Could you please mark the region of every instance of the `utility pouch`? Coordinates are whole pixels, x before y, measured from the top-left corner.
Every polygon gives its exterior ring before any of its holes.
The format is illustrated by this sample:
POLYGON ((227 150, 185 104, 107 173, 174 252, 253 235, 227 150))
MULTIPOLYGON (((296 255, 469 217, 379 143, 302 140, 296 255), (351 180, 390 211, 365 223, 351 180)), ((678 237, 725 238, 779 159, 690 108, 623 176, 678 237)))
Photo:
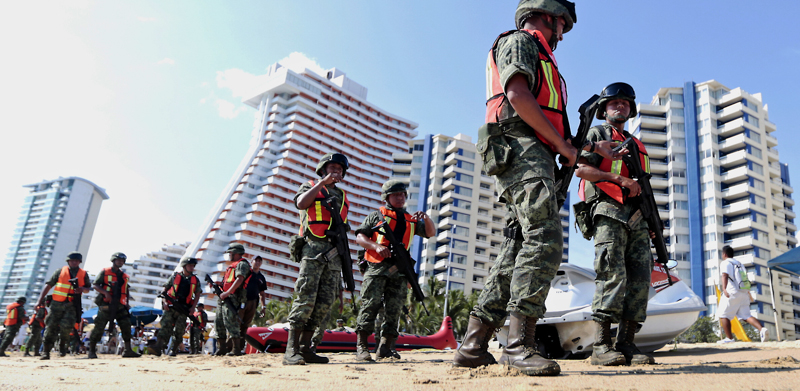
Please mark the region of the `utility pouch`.
POLYGON ((483 171, 488 175, 499 175, 505 171, 511 159, 511 148, 503 134, 503 128, 500 123, 486 123, 479 128, 478 133, 478 141, 476 144, 477 151, 481 155, 483 167, 483 171))
POLYGON ((363 249, 357 251, 357 262, 359 270, 362 275, 364 275, 366 271, 368 266, 368 262, 365 258, 366 252, 367 251, 363 249))
POLYGON ((304 238, 299 235, 292 235, 290 239, 289 247, 290 253, 290 258, 293 262, 300 263, 302 259, 302 250, 306 243, 304 238))
POLYGON ((631 216, 628 221, 627 223, 628 227, 632 230, 638 228, 639 224, 643 219, 643 214, 641 210, 642 209, 637 209, 631 216))
POLYGON ((338 251, 336 247, 332 247, 331 249, 321 254, 316 258, 320 260, 327 263, 330 270, 335 271, 341 271, 341 264, 339 260, 339 255, 338 251))
POLYGON ((591 204, 582 201, 573 205, 574 212, 576 221, 576 225, 583 235, 584 239, 591 240, 595 232, 595 226, 594 228, 591 212, 591 204))

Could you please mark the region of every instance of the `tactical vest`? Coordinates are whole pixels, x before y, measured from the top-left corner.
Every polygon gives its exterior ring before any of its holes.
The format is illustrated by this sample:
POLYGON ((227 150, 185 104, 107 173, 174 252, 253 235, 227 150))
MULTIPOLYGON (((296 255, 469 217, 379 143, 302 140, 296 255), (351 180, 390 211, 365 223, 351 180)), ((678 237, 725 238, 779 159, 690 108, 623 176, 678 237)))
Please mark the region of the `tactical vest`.
POLYGON ((173 279, 173 284, 167 292, 167 295, 172 299, 178 302, 184 301, 187 305, 191 305, 194 299, 194 295, 199 281, 196 275, 192 275, 189 279, 188 283, 182 279, 184 279, 182 273, 176 273, 173 279), (187 292, 187 287, 189 288, 187 292))
POLYGON ((40 328, 41 327, 45 327, 45 319, 47 315, 47 310, 45 306, 40 306, 42 307, 37 307, 34 314, 29 321, 29 326, 33 326, 34 324, 38 322, 40 328), (38 316, 38 312, 40 308, 44 311, 44 315, 40 318, 38 316))
MULTIPOLYGON (((112 287, 117 281, 116 273, 113 272, 112 268, 104 268, 103 271, 104 275, 103 279, 104 285, 104 289, 109 292, 113 294, 112 287)), ((128 284, 129 278, 127 274, 122 273, 123 284, 120 291, 120 304, 127 305, 128 288, 128 284)))
MULTIPOLYGON (((625 195, 621 186, 615 182, 607 181, 600 181, 589 184, 589 186, 594 186, 623 205, 625 200, 625 195)), ((602 159, 601 163, 598 169, 625 177, 630 179, 630 174, 627 167, 622 160, 618 160, 602 159)), ((634 137, 634 139, 640 151, 640 163, 643 170, 649 174, 650 168, 649 157, 642 142, 634 137)), ((582 179, 579 186, 579 197, 585 202, 587 198, 587 192, 590 194, 588 198, 593 198, 591 193, 596 189, 586 187, 586 181, 582 179)), ((612 141, 620 143, 626 140, 625 136, 615 128, 611 127, 611 131, 612 141)))
MULTIPOLYGON (((231 264, 226 270, 223 280, 223 291, 227 291, 231 287, 235 281, 235 270, 238 264, 243 261, 248 262, 246 259, 243 258, 238 261, 231 264)), ((243 289, 246 288, 249 281, 249 275, 239 289, 243 289)))
MULTIPOLYGON (((495 50, 500 39, 518 31, 525 31, 538 46, 538 63, 536 69, 535 81, 532 92, 544 114, 562 138, 564 137, 567 119, 565 110, 567 102, 566 83, 558 69, 557 63, 549 46, 541 42, 547 42, 541 32, 536 30, 511 30, 500 35, 495 41, 489 53, 487 61, 487 107, 485 123, 499 122, 512 116, 508 114, 513 109, 508 101, 504 91, 504 87, 501 83, 495 57, 495 50)), ((554 150, 553 145, 537 134, 540 140, 554 150)))
POLYGON ((21 315, 19 308, 23 306, 22 304, 15 302, 7 306, 7 317, 4 322, 4 326, 10 326, 15 325, 20 322, 22 313, 21 315))
MULTIPOLYGON (((411 242, 415 233, 416 222, 409 213, 404 212, 405 224, 405 230, 401 241, 408 251, 411 246, 411 242)), ((380 212, 394 234, 397 230, 397 212, 385 207, 381 207, 380 212)), ((368 262, 375 263, 379 263, 385 259, 371 249, 366 251, 365 258, 368 262)), ((379 231, 374 231, 371 239, 377 243, 384 246, 389 246, 389 241, 379 231)))
MULTIPOLYGON (((326 237, 325 231, 330 229, 332 225, 332 221, 330 213, 322 204, 322 202, 326 197, 327 190, 323 187, 316 197, 312 206, 307 209, 307 218, 306 225, 314 237, 322 238, 326 237)), ((340 207, 340 215, 343 222, 347 223, 347 216, 349 208, 349 203, 347 199, 347 195, 345 191, 341 190, 343 194, 343 201, 340 207)), ((313 187, 314 181, 308 181, 313 187)))
MULTIPOLYGON (((69 283, 70 277, 69 266, 63 266, 60 273, 58 280, 54 288, 53 296, 53 300, 58 302, 73 301, 73 297, 71 295, 75 294, 75 292, 70 282, 69 283)), ((76 276, 78 287, 84 287, 86 273, 83 269, 79 269, 76 276)))
POLYGON ((193 315, 199 320, 200 324, 199 328, 205 330, 206 326, 206 321, 204 317, 203 316, 205 313, 202 311, 196 311, 193 315))

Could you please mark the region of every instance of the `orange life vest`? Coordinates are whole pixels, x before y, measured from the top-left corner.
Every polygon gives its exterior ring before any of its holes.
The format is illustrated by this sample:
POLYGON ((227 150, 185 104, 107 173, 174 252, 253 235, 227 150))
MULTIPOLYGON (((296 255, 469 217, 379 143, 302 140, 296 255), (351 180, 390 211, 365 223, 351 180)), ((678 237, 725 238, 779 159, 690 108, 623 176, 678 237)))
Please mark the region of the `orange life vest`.
MULTIPOLYGON (((172 299, 176 301, 180 301, 179 292, 180 284, 183 278, 182 273, 176 273, 173 279, 173 283, 167 292, 167 295, 172 299)), ((192 275, 189 279, 190 284, 190 288, 188 293, 185 298, 185 303, 191 306, 199 280, 196 275, 192 275)))
MULTIPOLYGON (((113 272, 112 268, 103 268, 104 277, 103 278, 105 291, 112 292, 112 287, 117 281, 116 273, 113 272)), ((127 274, 122 273, 123 284, 120 291, 120 304, 127 305, 128 288, 128 284, 129 278, 127 274)))
MULTIPOLYGON (((63 266, 57 282, 54 288, 53 296, 53 300, 58 302, 73 301, 73 297, 71 295, 75 294, 71 284, 69 281, 71 277, 70 278, 69 266, 63 266)), ((76 276, 78 287, 84 287, 86 273, 83 269, 79 269, 76 276)))
POLYGON ((47 314, 47 310, 45 306, 41 306, 43 307, 37 307, 34 314, 31 318, 28 325, 33 326, 38 321, 39 327, 45 327, 45 323, 44 319, 46 318, 47 314), (40 309, 44 310, 44 315, 42 318, 38 318, 38 310, 40 309))
MULTIPOLYGON (((307 225, 310 231, 315 237, 322 238, 326 237, 325 231, 330 229, 332 225, 332 221, 330 213, 322 204, 322 202, 326 197, 327 190, 323 187, 316 197, 313 205, 307 209, 307 225)), ((343 201, 340 207, 340 214, 342 221, 346 223, 349 207, 346 191, 342 190, 343 196, 343 201)), ((314 181, 308 181, 313 187, 314 181)))
MULTIPOLYGON (((227 268, 223 278, 223 291, 227 291, 231 287, 235 281, 235 270, 239 263, 243 261, 248 262, 246 259, 243 258, 238 261, 233 263, 227 268)), ((240 289, 246 288, 252 273, 246 279, 243 283, 240 289)))
MULTIPOLYGON (((408 251, 415 233, 416 222, 409 213, 404 213, 405 221, 405 232, 403 236, 402 242, 408 251)), ((389 228, 394 232, 397 224, 397 212, 381 206, 380 212, 383 216, 385 221, 389 224, 389 228)), ((372 250, 366 250, 365 258, 368 262, 375 263, 380 263, 384 258, 372 250)), ((373 234, 371 239, 377 243, 384 246, 389 246, 389 242, 381 233, 376 231, 373 234)))
MULTIPOLYGON (((601 181, 592 183, 619 203, 624 203, 625 195, 620 185, 616 183, 608 181, 601 181)), ((613 161, 609 159, 603 159, 599 167, 600 170, 620 175, 624 177, 630 178, 630 174, 627 167, 622 160, 613 161)), ((634 137, 640 152, 640 163, 643 170, 648 173, 650 172, 650 164, 646 149, 642 142, 634 137)), ((612 127, 612 141, 619 143, 625 141, 625 136, 620 132, 616 128, 612 127)), ((579 197, 584 201, 586 200, 585 193, 585 181, 581 180, 579 187, 579 197)))
POLYGON ((22 304, 15 302, 7 306, 7 317, 4 322, 4 326, 10 326, 15 325, 21 321, 22 314, 19 310, 20 307, 22 307, 22 304))
POLYGON ((193 315, 199 320, 201 329, 205 329, 206 327, 206 322, 202 315, 203 315, 203 312, 199 311, 195 311, 193 315))
MULTIPOLYGON (((561 137, 564 137, 567 118, 565 110, 567 102, 566 82, 558 70, 557 63, 550 48, 541 32, 536 30, 511 30, 500 35, 495 41, 489 53, 487 61, 487 107, 485 123, 499 122, 508 118, 502 118, 507 105, 511 106, 506 97, 497 66, 495 56, 495 50, 500 39, 518 31, 523 31, 529 34, 536 43, 539 52, 534 85, 532 92, 546 117, 561 137)), ((553 145, 537 135, 542 142, 553 149, 553 145)))

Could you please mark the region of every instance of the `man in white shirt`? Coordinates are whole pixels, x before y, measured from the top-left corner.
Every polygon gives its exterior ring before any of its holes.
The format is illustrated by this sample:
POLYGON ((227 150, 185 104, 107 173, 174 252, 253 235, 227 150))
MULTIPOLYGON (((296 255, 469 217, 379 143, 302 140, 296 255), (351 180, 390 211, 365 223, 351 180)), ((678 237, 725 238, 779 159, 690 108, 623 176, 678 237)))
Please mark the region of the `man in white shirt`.
POLYGON ((717 312, 721 328, 727 337, 717 342, 720 343, 727 343, 734 342, 733 336, 731 330, 731 319, 737 318, 745 320, 759 331, 761 342, 765 342, 768 338, 768 329, 763 327, 759 321, 750 314, 750 284, 744 266, 737 260, 733 258, 734 252, 730 246, 724 246, 722 252, 722 261, 720 265, 721 276, 720 279, 722 291, 717 312))

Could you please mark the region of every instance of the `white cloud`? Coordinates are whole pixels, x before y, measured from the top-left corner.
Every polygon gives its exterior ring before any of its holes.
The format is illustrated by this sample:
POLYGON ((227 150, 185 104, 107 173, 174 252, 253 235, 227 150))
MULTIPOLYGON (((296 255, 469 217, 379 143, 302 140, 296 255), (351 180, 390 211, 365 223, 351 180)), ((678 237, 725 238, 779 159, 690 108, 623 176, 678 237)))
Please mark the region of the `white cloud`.
POLYGON ((299 52, 293 52, 287 57, 278 61, 281 65, 298 73, 308 69, 321 76, 325 77, 327 73, 327 70, 321 67, 315 60, 310 58, 304 54, 299 52))
POLYGON ((220 117, 227 119, 232 119, 237 117, 241 113, 247 110, 245 107, 241 106, 237 108, 235 104, 226 100, 222 99, 217 99, 215 102, 215 106, 217 107, 220 117))
POLYGON ((157 62, 157 64, 162 65, 174 65, 175 63, 176 62, 172 59, 170 58, 165 58, 157 62))
POLYGON ((138 20, 142 22, 152 22, 156 21, 156 18, 152 17, 145 17, 139 16, 141 17, 137 17, 138 20))
POLYGON ((251 92, 256 86, 260 84, 269 77, 266 75, 254 75, 240 69, 234 69, 236 68, 223 71, 218 71, 216 77, 217 87, 230 90, 233 97, 243 98, 251 92))

